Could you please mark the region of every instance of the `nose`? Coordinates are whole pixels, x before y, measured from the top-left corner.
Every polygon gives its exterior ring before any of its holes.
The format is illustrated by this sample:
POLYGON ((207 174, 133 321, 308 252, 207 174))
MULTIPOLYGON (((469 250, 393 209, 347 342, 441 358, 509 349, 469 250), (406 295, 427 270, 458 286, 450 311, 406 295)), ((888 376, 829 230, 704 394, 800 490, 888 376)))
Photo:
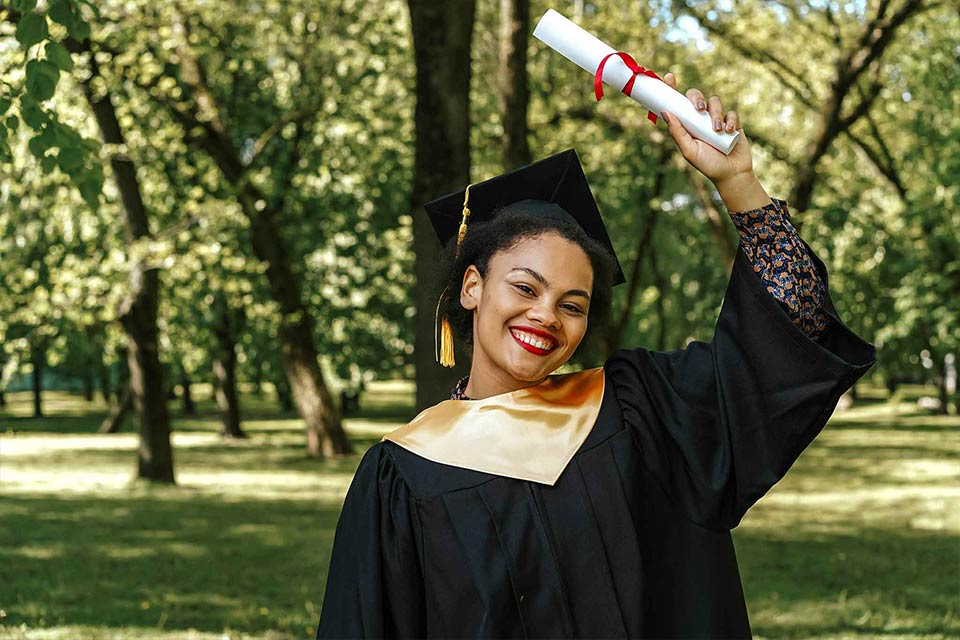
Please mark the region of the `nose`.
POLYGON ((551 328, 557 330, 560 328, 560 321, 552 306, 544 301, 543 303, 535 305, 530 308, 527 315, 530 320, 546 328, 551 328))

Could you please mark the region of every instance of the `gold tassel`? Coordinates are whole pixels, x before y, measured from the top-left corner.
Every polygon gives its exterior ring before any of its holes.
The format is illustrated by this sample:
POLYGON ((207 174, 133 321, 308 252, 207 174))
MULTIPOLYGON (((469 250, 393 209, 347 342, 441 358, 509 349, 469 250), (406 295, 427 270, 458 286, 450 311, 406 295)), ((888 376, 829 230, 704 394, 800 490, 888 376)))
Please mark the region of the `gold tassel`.
POLYGON ((439 317, 440 306, 444 298, 447 294, 448 288, 445 288, 438 301, 435 313, 435 358, 438 363, 445 367, 451 367, 455 364, 452 329, 446 316, 441 321, 439 317))
POLYGON ((443 366, 449 368, 455 366, 454 349, 454 339, 451 325, 448 318, 444 317, 441 325, 440 352, 439 363, 443 366))
MULTIPOLYGON (((439 324, 439 330, 435 329, 435 357, 441 366, 449 368, 455 366, 454 345, 454 338, 452 328, 446 314, 440 321, 439 312, 440 306, 444 298, 449 293, 446 287, 438 302, 435 315, 435 326, 439 324), (439 346, 437 342, 437 336, 439 332, 439 346)), ((459 250, 466 236, 469 218, 471 214, 468 204, 470 185, 468 185, 465 191, 461 222, 458 230, 456 254, 459 254, 459 250)))
POLYGON ((458 232, 457 247, 458 247, 457 251, 459 252, 459 246, 463 243, 467 230, 468 221, 471 214, 468 204, 470 185, 468 185, 465 191, 465 197, 462 212, 462 218, 458 232))

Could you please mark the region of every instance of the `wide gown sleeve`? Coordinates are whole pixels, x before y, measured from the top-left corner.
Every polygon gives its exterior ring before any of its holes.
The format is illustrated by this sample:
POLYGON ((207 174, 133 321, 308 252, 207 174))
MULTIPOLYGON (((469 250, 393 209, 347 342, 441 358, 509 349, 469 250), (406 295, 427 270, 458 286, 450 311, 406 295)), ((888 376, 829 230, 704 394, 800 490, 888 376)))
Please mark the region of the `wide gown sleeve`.
POLYGON ((417 544, 419 525, 414 503, 408 487, 383 444, 377 444, 364 455, 348 491, 337 527, 316 638, 355 638, 422 637, 426 636, 422 579, 417 544))
POLYGON ((827 271, 821 260, 801 238, 817 268, 825 289, 824 309, 830 321, 816 341, 806 335, 764 287, 740 245, 711 343, 695 341, 682 350, 665 352, 642 349, 616 351, 604 365, 625 419, 646 465, 664 489, 694 522, 713 529, 733 529, 753 504, 779 480, 827 422, 840 396, 862 376, 875 361, 875 348, 848 329, 838 317, 827 288, 827 271))

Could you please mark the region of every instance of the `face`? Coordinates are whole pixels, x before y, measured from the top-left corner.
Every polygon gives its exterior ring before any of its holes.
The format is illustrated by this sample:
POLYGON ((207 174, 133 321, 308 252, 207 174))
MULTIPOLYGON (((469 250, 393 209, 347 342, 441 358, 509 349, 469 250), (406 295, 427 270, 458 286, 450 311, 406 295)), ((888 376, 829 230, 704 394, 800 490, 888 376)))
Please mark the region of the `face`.
POLYGON ((577 245, 553 232, 520 241, 514 248, 496 253, 490 260, 486 276, 482 277, 473 265, 467 269, 461 291, 461 305, 474 312, 472 377, 476 375, 486 379, 500 381, 505 389, 517 388, 540 381, 567 361, 577 348, 585 334, 593 281, 593 270, 588 255, 577 245))

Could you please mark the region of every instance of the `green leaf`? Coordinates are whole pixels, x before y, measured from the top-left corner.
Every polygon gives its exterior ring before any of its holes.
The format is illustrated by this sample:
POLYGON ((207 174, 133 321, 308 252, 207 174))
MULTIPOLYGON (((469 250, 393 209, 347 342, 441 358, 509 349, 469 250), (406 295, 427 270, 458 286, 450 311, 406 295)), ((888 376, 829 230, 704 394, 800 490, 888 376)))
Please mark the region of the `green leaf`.
POLYGON ((32 138, 28 141, 28 149, 36 158, 41 159, 43 158, 47 149, 41 135, 39 135, 32 138))
POLYGON ((60 70, 56 65, 47 60, 30 60, 26 66, 26 87, 29 94, 39 102, 47 100, 53 97, 59 77, 60 70))
POLYGON ((82 143, 81 136, 71 127, 57 121, 51 123, 55 135, 56 145, 62 148, 71 147, 80 147, 82 143))
POLYGON ((14 133, 18 130, 19 126, 19 119, 14 115, 9 115, 5 121, 5 126, 9 131, 14 133))
POLYGON ((21 109, 21 117, 26 124, 36 131, 40 131, 48 121, 48 115, 42 110, 34 97, 28 94, 23 94, 20 99, 21 109))
POLYGON ((57 159, 53 156, 45 156, 40 160, 41 167, 45 173, 51 173, 57 165, 57 159))
POLYGON ((78 17, 74 24, 68 27, 68 31, 71 36, 82 41, 88 39, 90 35, 90 25, 80 17, 78 17))
POLYGON ((71 175, 77 172, 84 165, 84 157, 82 151, 77 147, 62 148, 57 157, 57 163, 64 172, 71 175))
POLYGON ((51 0, 49 3, 47 14, 53 21, 63 25, 69 29, 77 23, 77 16, 71 4, 64 0, 51 0))
POLYGON ((8 110, 12 103, 10 99, 6 97, 0 97, 0 115, 5 114, 8 110))
POLYGON ((57 142, 56 128, 54 123, 49 123, 43 130, 38 137, 39 139, 46 149, 51 149, 60 146, 57 142))
POLYGON ((16 31, 16 39, 25 50, 41 41, 48 36, 47 24, 46 19, 43 15, 36 13, 30 13, 23 16, 18 24, 16 31))
POLYGON ((21 13, 26 13, 32 11, 36 8, 37 0, 14 0, 13 4, 12 2, 13 9, 21 13))
POLYGON ((67 49, 61 43, 50 41, 45 46, 46 57, 61 70, 66 71, 72 71, 74 67, 73 61, 71 56, 67 49))
POLYGON ((100 182, 93 176, 88 173, 81 179, 77 185, 82 198, 93 210, 98 210, 100 202, 100 196, 102 189, 102 179, 100 182))

